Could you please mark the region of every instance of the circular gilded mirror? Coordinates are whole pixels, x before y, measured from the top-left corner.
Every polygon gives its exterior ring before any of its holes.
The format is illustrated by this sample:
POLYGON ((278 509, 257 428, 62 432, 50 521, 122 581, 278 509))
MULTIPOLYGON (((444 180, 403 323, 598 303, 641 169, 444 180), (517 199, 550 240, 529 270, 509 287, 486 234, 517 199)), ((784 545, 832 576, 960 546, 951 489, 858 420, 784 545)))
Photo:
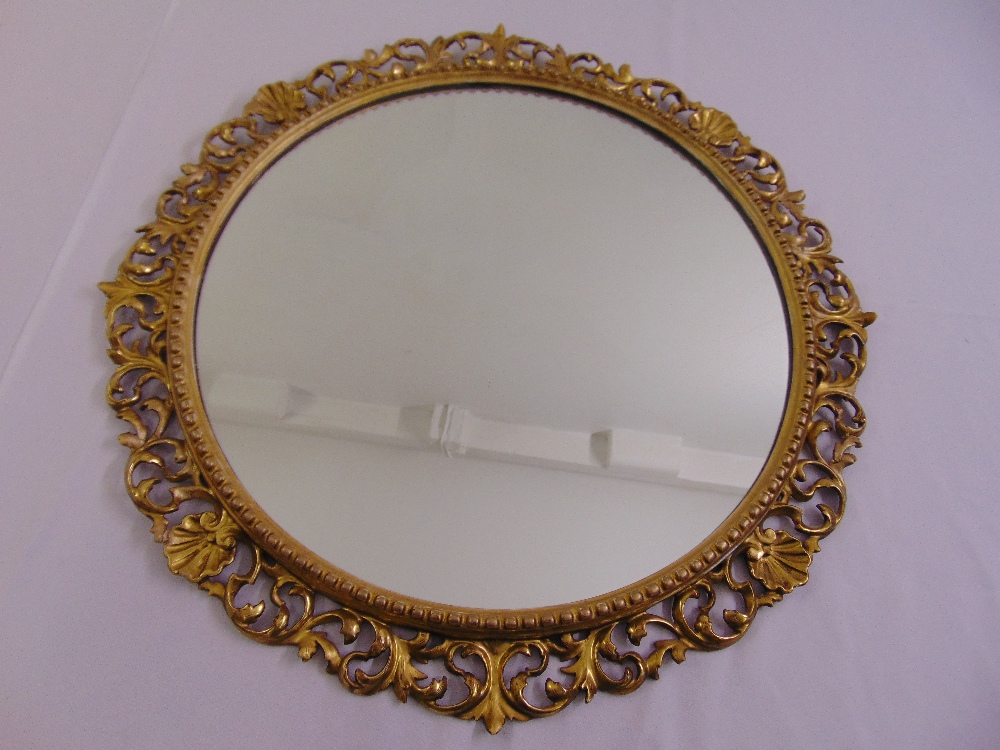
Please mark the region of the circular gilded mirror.
POLYGON ((329 62, 298 83, 263 86, 240 117, 210 132, 198 164, 186 165, 105 293, 114 373, 108 401, 131 426, 126 486, 164 547, 170 569, 222 599, 235 625, 256 641, 296 645, 304 660, 320 654, 354 693, 394 690, 441 713, 483 721, 492 733, 506 721, 553 714, 582 692, 629 692, 690 649, 715 650, 741 638, 757 612, 805 582, 814 552, 840 519, 846 498, 842 477, 865 421, 852 392, 864 365, 866 314, 830 252, 826 227, 808 217, 772 156, 752 145, 727 115, 688 100, 674 85, 504 33, 399 42, 359 60, 329 62))

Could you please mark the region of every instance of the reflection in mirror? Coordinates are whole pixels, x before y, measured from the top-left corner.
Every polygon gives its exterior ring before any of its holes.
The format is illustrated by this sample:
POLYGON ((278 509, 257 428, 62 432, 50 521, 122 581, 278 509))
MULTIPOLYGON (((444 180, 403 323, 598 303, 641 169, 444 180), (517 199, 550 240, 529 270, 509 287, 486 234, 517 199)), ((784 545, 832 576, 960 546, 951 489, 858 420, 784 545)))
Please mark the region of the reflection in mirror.
POLYGON ((197 315, 197 362, 208 417, 231 466, 257 502, 290 536, 354 576, 414 598, 488 609, 540 607, 594 597, 650 575, 690 551, 733 511, 764 465, 782 417, 788 380, 788 343, 781 295, 756 236, 716 184, 671 145, 620 116, 564 98, 502 89, 461 89, 394 100, 341 119, 302 142, 272 166, 238 205, 216 244, 202 286, 197 315))

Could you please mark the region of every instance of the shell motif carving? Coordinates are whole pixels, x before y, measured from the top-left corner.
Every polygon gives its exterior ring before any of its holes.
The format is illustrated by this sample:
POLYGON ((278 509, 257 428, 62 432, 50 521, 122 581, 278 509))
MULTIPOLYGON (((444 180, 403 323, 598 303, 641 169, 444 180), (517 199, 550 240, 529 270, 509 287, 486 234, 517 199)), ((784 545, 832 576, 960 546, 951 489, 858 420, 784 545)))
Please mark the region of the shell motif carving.
POLYGON ((234 559, 239 528, 224 511, 209 511, 196 515, 189 515, 179 524, 170 529, 164 549, 170 571, 183 576, 196 583, 206 578, 217 575, 234 559))
POLYGON ((302 91, 294 88, 286 83, 281 82, 262 86, 256 95, 244 108, 244 116, 260 115, 267 123, 278 124, 294 118, 299 111, 306 109, 306 98, 302 91))
POLYGON ((711 108, 703 108, 693 113, 688 121, 692 130, 701 134, 714 146, 727 146, 739 137, 739 131, 735 123, 730 116, 711 108))
POLYGON ((804 585, 808 580, 808 568, 813 557, 799 539, 783 531, 767 528, 757 530, 748 545, 746 554, 750 573, 770 590, 789 593, 794 587, 804 585))
MULTIPOLYGON (((136 508, 150 519, 154 538, 163 544, 169 568, 219 599, 238 630, 262 644, 294 646, 304 661, 319 657, 350 692, 365 695, 391 689, 401 701, 413 700, 439 714, 483 722, 491 733, 506 723, 553 715, 581 695, 589 702, 598 692, 629 693, 694 651, 714 651, 738 641, 760 611, 805 582, 819 542, 837 526, 847 501, 842 471, 854 461, 866 418, 853 393, 866 361, 866 327, 875 316, 863 311, 850 283, 831 254, 829 231, 804 213, 802 193, 788 190, 782 169, 770 154, 754 146, 727 115, 691 101, 671 82, 637 76, 625 65, 616 69, 590 53, 575 54, 507 33, 501 26, 493 33, 464 33, 427 42, 408 38, 353 60, 337 60, 318 67, 303 80, 262 86, 240 117, 216 127, 207 135, 198 164, 187 164, 158 202, 156 216, 126 255, 115 280, 103 284, 109 353, 115 367, 106 398, 128 430, 119 439, 129 451, 125 486, 136 508), (532 83, 552 80, 585 96, 614 97, 645 113, 653 112, 734 178, 771 227, 800 290, 790 305, 802 308, 808 357, 804 402, 789 449, 790 470, 775 477, 765 494, 747 506, 746 520, 701 556, 670 569, 663 578, 601 604, 615 619, 588 625, 601 608, 566 611, 560 629, 541 620, 534 633, 487 631, 456 637, 430 621, 402 632, 373 608, 396 611, 384 597, 375 596, 364 613, 353 608, 369 601, 370 592, 342 586, 323 595, 294 561, 254 541, 245 508, 231 500, 232 489, 217 489, 219 469, 206 454, 203 428, 190 410, 191 383, 183 375, 182 289, 197 231, 221 195, 228 178, 247 166, 275 133, 344 98, 430 75, 440 84, 501 75, 532 83), (235 605, 248 587, 257 592, 249 604, 235 605), (781 519, 782 531, 764 526, 769 519, 781 519)), ((492 617, 474 626, 489 628, 492 617)))

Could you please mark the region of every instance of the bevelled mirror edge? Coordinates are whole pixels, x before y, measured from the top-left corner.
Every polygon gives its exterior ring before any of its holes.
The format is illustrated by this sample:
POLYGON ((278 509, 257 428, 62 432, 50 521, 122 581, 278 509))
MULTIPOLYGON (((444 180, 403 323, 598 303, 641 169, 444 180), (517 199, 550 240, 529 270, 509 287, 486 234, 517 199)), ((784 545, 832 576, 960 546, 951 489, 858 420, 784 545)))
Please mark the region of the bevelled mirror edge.
POLYGON ((408 39, 358 60, 327 64, 299 83, 266 85, 247 106, 244 116, 217 128, 207 137, 199 165, 190 165, 161 199, 155 220, 129 252, 116 281, 104 284, 111 355, 118 367, 107 392, 110 404, 134 428, 121 439, 132 451, 125 479, 132 499, 152 521, 154 536, 163 543, 170 568, 222 599, 233 622, 247 635, 265 643, 297 645, 304 659, 320 652, 352 692, 371 693, 391 686, 402 699, 410 695, 434 711, 483 720, 492 733, 507 719, 524 719, 553 714, 582 691, 590 698, 595 684, 583 673, 597 675, 596 686, 625 693, 656 673, 665 656, 679 662, 687 649, 716 650, 742 637, 760 606, 771 604, 808 579, 807 569, 820 541, 838 523, 846 494, 842 477, 865 423, 853 393, 865 361, 865 327, 875 316, 863 312, 848 281, 829 254, 829 236, 822 224, 805 216, 800 193, 788 191, 778 164, 741 134, 727 115, 688 101, 677 88, 660 80, 635 78, 626 65, 617 70, 591 55, 567 55, 563 50, 506 34, 502 27, 492 34, 466 33, 428 43, 408 39), (343 578, 335 580, 309 554, 270 530, 231 472, 211 434, 197 388, 192 335, 202 237, 212 236, 239 179, 252 180, 266 165, 260 154, 292 142, 340 106, 357 106, 435 82, 443 86, 476 80, 545 87, 619 107, 631 116, 654 122, 710 169, 743 207, 774 258, 790 318, 793 362, 786 415, 768 463, 751 492, 718 533, 675 566, 610 595, 575 607, 528 613, 447 611, 405 601, 343 578), (503 671, 514 654, 527 652, 566 663, 572 683, 545 685, 546 705, 537 705, 506 685, 536 675, 528 669, 511 679, 503 671), (431 660, 478 687, 458 702, 445 704, 442 681, 426 682, 414 664, 431 660), (273 581, 272 600, 277 603, 292 595, 302 600, 297 620, 282 604, 275 613, 265 604, 236 606, 238 593, 263 575, 273 581), (321 628, 337 623, 348 642, 363 627, 375 632, 378 644, 350 655, 349 644, 335 645, 321 628), (710 614, 714 587, 730 589, 743 609, 710 614), (624 627, 642 654, 607 650, 614 627, 624 627), (456 668, 453 657, 463 649, 483 662, 485 678, 456 668), (633 663, 638 669, 617 681, 601 669, 601 660, 633 663), (389 650, 390 662, 370 675, 351 672, 361 662, 370 663, 389 650), (328 594, 345 605, 334 610, 317 609, 315 592, 328 594), (425 631, 410 638, 393 630, 390 622, 425 631), (693 613, 688 603, 707 595, 710 603, 693 613), (669 634, 653 645, 649 628, 669 634), (654 614, 645 610, 671 596, 654 614), (198 512, 182 515, 190 502, 198 512))

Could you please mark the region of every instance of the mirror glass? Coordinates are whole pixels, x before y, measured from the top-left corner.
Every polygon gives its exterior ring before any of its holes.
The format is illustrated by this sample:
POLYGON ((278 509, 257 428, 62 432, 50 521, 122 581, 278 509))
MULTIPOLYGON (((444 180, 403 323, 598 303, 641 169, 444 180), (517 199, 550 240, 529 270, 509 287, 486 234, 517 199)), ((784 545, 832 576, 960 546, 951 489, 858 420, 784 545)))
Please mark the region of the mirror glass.
POLYGON ((650 575, 691 550, 731 513, 764 466, 783 415, 788 379, 789 348, 782 297, 757 235, 711 177, 663 138, 617 114, 571 99, 521 90, 468 88, 409 96, 361 110, 314 133, 274 163, 242 199, 218 238, 202 284, 196 321, 196 355, 206 410, 219 443, 249 494, 289 535, 351 575, 408 596, 458 606, 494 609, 540 607, 598 596, 650 575))

